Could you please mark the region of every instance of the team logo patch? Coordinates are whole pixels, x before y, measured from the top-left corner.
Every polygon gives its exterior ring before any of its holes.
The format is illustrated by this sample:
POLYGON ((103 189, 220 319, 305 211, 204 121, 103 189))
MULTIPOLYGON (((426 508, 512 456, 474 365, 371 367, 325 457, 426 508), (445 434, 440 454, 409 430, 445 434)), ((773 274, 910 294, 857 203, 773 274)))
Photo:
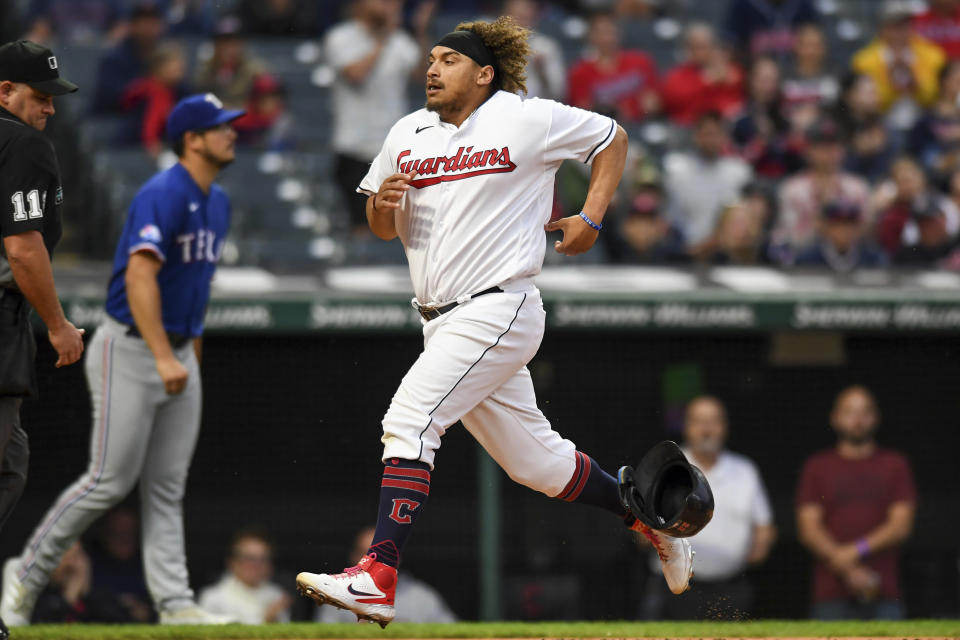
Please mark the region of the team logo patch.
POLYGON ((419 502, 407 499, 393 499, 393 508, 389 517, 399 524, 410 524, 412 521, 412 512, 419 508, 420 504, 419 502))
POLYGON ((147 224, 139 231, 139 236, 142 240, 154 243, 158 243, 162 241, 162 235, 160 229, 155 225, 151 224, 147 224))
POLYGON ((55 56, 52 56, 48 57, 48 62, 49 68, 53 70, 57 70, 58 68, 58 64, 57 60, 55 56))

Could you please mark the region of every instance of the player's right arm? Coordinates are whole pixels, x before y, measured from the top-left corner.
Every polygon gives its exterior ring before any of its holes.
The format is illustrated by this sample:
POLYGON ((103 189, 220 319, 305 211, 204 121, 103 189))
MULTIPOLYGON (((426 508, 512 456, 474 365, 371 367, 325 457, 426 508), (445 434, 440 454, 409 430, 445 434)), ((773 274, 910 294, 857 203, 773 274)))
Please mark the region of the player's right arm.
POLYGON ((563 160, 574 159, 592 165, 590 182, 586 199, 580 214, 565 217, 545 225, 545 231, 562 231, 563 239, 555 242, 555 251, 569 256, 581 254, 589 250, 597 239, 600 224, 623 174, 628 144, 627 134, 612 118, 551 101, 532 99, 529 105, 531 116, 541 118, 548 123, 543 158, 546 167, 558 167, 563 160), (582 216, 590 219, 589 224, 582 216))
POLYGON ((55 366, 60 367, 72 364, 80 359, 84 348, 82 337, 84 331, 77 328, 67 320, 57 296, 49 254, 44 244, 42 235, 39 231, 34 230, 8 236, 3 239, 5 252, 14 278, 20 291, 43 321, 48 330, 48 337, 58 356, 55 366))
POLYGON ((395 213, 400 207, 400 202, 410 187, 409 183, 416 174, 416 170, 406 174, 401 173, 393 174, 384 181, 377 192, 367 198, 366 213, 368 224, 375 235, 384 240, 391 240, 398 235, 395 222, 395 213))
POLYGON ((2 230, 4 249, 11 271, 18 288, 46 325, 50 341, 58 355, 57 368, 79 361, 83 351, 82 332, 67 320, 57 296, 49 254, 43 239, 45 204, 43 197, 50 177, 50 167, 56 167, 52 146, 44 139, 33 135, 12 140, 5 153, 6 161, 0 165, 0 226, 2 230))
POLYGON ((129 306, 138 330, 154 356, 157 370, 168 394, 178 394, 185 389, 188 376, 187 368, 175 357, 163 324, 160 288, 157 281, 157 276, 163 264, 160 258, 150 251, 144 250, 131 254, 125 275, 125 282, 129 306))

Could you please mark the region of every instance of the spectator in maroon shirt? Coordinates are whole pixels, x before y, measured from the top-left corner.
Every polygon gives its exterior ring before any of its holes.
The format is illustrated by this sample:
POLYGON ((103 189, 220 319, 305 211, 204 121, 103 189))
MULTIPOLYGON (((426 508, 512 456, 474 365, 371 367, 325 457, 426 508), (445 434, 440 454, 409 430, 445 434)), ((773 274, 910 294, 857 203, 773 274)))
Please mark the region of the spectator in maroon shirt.
POLYGON ((881 185, 874 197, 874 207, 878 213, 875 235, 878 241, 889 254, 895 255, 904 244, 909 245, 917 240, 916 230, 912 228, 911 221, 918 217, 924 217, 924 212, 933 207, 948 212, 955 209, 955 205, 930 186, 926 174, 918 163, 910 156, 902 156, 894 162, 891 171, 891 180, 881 185))
POLYGON ((815 557, 812 617, 823 620, 850 619, 900 619, 904 614, 898 582, 899 570, 898 548, 910 537, 914 519, 916 492, 909 463, 901 453, 878 447, 875 437, 879 416, 874 396, 864 386, 850 386, 837 396, 830 420, 838 438, 837 447, 816 454, 808 459, 803 468, 796 496, 798 536, 815 557))
POLYGON ((569 103, 574 106, 608 114, 623 122, 636 122, 660 111, 661 103, 656 67, 651 58, 641 51, 621 49, 621 33, 615 17, 612 13, 598 12, 591 17, 588 37, 591 51, 572 67, 569 74, 569 103))
POLYGON ((916 16, 913 21, 913 28, 920 35, 938 44, 947 54, 952 59, 960 58, 960 0, 931 0, 928 10, 916 16))
POLYGON ((929 269, 939 268, 941 262, 950 260, 956 249, 955 239, 958 219, 957 210, 953 208, 946 208, 940 205, 948 201, 944 199, 938 202, 931 202, 926 208, 915 210, 907 229, 912 231, 910 241, 903 243, 893 258, 894 264, 908 268, 929 269))
POLYGON ((731 61, 731 52, 718 44, 712 27, 704 23, 694 23, 687 28, 685 39, 685 52, 686 62, 671 69, 664 80, 662 90, 665 112, 675 123, 687 126, 691 125, 704 113, 715 111, 729 117, 739 114, 744 102, 744 75, 741 69, 731 61))

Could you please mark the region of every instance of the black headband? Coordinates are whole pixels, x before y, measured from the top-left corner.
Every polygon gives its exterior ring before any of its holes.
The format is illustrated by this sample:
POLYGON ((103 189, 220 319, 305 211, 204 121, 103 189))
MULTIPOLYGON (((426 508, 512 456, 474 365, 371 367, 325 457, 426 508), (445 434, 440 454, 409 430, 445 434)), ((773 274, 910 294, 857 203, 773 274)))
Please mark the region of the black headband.
POLYGON ((437 42, 435 46, 441 46, 449 48, 471 58, 480 66, 491 66, 497 70, 496 59, 492 52, 485 44, 479 35, 471 31, 457 30, 447 34, 437 42))

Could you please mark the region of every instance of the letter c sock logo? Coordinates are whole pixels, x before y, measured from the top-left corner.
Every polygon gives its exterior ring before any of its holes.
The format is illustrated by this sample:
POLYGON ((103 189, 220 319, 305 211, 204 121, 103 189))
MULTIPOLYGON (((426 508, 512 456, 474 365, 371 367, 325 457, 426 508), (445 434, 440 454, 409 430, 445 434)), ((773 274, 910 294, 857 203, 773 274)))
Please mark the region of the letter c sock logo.
POLYGON ((393 508, 389 517, 399 524, 410 524, 412 521, 412 512, 419 508, 420 503, 412 500, 400 498, 398 499, 393 499, 393 508))

